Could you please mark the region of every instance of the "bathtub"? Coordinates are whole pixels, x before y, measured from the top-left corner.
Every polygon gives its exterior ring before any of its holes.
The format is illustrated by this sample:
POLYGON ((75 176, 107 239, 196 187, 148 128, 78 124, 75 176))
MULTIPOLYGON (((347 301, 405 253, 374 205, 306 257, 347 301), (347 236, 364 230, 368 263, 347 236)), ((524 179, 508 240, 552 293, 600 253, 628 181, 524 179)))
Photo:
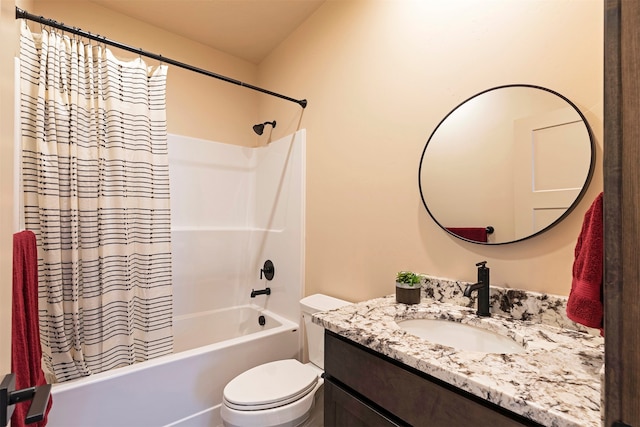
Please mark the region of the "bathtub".
POLYGON ((206 427, 222 425, 219 413, 223 388, 233 377, 254 366, 274 360, 299 357, 300 344, 299 325, 273 313, 250 305, 174 317, 174 353, 148 361, 56 385, 52 387, 53 407, 49 414, 48 427, 133 427, 154 426, 206 427), (264 316, 264 326, 259 324, 259 316, 264 316))

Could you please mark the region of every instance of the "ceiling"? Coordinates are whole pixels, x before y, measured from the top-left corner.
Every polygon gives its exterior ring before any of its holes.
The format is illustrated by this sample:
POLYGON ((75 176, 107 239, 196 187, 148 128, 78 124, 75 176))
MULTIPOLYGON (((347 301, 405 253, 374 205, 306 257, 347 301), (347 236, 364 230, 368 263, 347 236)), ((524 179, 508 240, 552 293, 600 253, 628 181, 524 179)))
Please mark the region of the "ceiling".
POLYGON ((91 2, 190 39, 195 40, 216 49, 256 64, 260 62, 320 6, 326 0, 89 0, 91 2))

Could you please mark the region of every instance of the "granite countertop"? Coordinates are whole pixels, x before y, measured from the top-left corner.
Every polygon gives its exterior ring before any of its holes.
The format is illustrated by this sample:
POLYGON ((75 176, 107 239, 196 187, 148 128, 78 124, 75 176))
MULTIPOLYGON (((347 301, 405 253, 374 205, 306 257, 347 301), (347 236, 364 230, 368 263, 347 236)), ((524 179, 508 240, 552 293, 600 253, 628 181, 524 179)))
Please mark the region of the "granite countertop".
POLYGON ((563 315, 567 298, 491 287, 492 318, 479 318, 475 313, 474 300, 461 296, 465 284, 444 279, 425 279, 421 304, 409 305, 396 303, 394 295, 349 305, 336 310, 318 313, 313 316, 313 322, 335 333, 491 402, 546 426, 601 426, 601 372, 604 361, 604 339, 597 334, 571 322, 563 315), (400 329, 395 321, 416 318, 443 319, 470 324, 508 336, 526 348, 522 353, 503 354, 460 351, 424 340, 400 329))

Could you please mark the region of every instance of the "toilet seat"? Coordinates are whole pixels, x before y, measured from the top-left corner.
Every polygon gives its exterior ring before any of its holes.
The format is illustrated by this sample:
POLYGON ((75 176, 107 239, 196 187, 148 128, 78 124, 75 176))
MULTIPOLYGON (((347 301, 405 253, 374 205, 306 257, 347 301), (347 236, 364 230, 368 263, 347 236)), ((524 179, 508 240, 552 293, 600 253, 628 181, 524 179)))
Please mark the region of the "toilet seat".
POLYGON ((239 375, 227 384, 223 392, 223 400, 226 407, 239 411, 250 411, 265 410, 280 407, 299 400, 316 389, 319 379, 318 372, 294 359, 287 359, 268 363, 255 367, 239 375))

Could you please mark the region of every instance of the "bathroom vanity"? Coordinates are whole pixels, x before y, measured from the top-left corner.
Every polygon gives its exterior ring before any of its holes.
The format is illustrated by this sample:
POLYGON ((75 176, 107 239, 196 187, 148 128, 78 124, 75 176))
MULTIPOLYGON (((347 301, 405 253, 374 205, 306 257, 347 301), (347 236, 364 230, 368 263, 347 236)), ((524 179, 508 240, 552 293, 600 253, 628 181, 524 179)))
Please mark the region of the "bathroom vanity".
POLYGON ((482 421, 481 425, 502 426, 536 426, 540 425, 473 396, 421 372, 398 363, 392 359, 371 351, 364 347, 331 332, 327 332, 325 338, 325 425, 332 426, 376 425, 381 426, 419 425, 440 426, 470 426, 482 421))
POLYGON ((603 338, 595 331, 590 331, 568 320, 563 313, 567 298, 491 287, 492 317, 480 318, 475 314, 474 301, 461 295, 466 284, 442 279, 428 279, 423 286, 423 297, 419 305, 397 304, 393 295, 347 306, 341 309, 314 314, 314 322, 325 327, 325 425, 374 425, 457 426, 480 425, 503 426, 601 426, 601 374, 604 352, 603 338), (419 337, 419 332, 406 330, 402 322, 408 319, 428 319, 459 324, 489 332, 513 341, 515 350, 499 353, 488 350, 468 350, 457 348, 457 343, 444 345, 419 337))

